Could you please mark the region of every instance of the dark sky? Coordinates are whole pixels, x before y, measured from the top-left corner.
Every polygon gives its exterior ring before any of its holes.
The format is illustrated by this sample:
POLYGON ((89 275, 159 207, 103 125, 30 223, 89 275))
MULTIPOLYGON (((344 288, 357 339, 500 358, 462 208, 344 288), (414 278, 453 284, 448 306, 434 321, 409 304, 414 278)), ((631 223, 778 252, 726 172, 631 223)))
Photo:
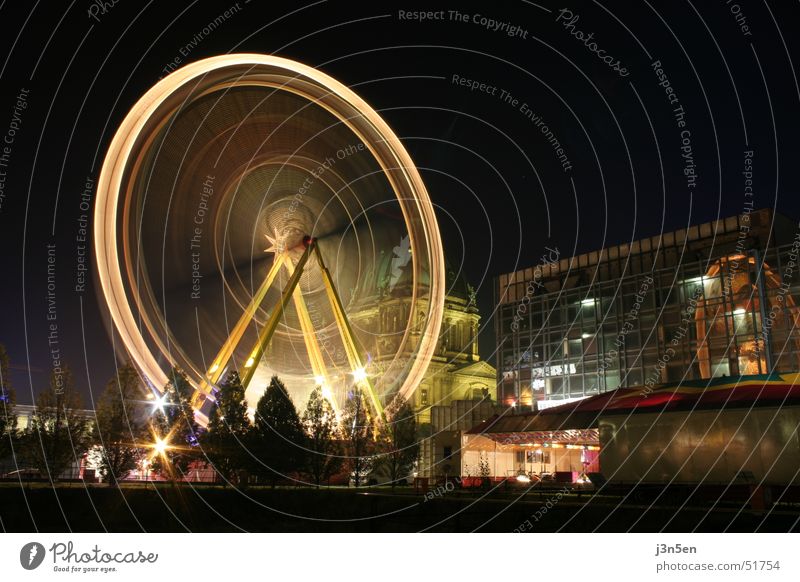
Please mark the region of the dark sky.
POLYGON ((91 284, 83 294, 74 292, 80 198, 87 178, 96 179, 109 139, 127 111, 177 57, 184 63, 231 51, 277 54, 317 67, 354 89, 383 116, 402 139, 422 173, 437 209, 448 257, 478 289, 483 322, 481 355, 493 360, 493 277, 537 262, 546 245, 556 245, 565 256, 741 212, 751 199, 755 207, 775 207, 792 218, 800 216, 797 173, 800 94, 797 81, 799 4, 792 2, 569 2, 496 2, 460 11, 466 21, 444 8, 438 19, 414 20, 411 11, 440 10, 427 3, 365 5, 331 0, 313 3, 222 1, 173 2, 120 0, 104 13, 94 3, 3 2, 0 6, 1 43, 0 139, 13 138, 11 144, 0 144, 0 242, 2 250, 0 337, 12 357, 13 379, 20 402, 27 402, 46 384, 51 361, 48 339, 47 244, 56 244, 58 345, 86 396, 98 392, 114 370, 114 351, 104 312, 91 284), (754 197, 744 197, 744 151, 753 151, 754 197), (569 167, 566 171, 541 126, 546 125, 561 145, 569 167), (234 5, 235 12, 209 35, 202 29, 234 5), (487 84, 485 92, 453 82, 454 77, 487 84), (674 108, 683 107, 685 126, 679 127, 674 108), (26 109, 17 106, 19 93, 25 95, 26 109), (661 61, 661 79, 653 62, 661 61))

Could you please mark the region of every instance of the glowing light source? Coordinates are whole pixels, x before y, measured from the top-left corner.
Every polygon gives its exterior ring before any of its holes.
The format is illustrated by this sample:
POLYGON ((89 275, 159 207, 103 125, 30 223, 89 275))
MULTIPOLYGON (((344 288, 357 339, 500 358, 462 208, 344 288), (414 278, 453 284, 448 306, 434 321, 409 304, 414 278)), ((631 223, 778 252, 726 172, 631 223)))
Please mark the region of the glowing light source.
POLYGON ((581 305, 584 306, 591 306, 595 304, 596 300, 593 298, 588 298, 590 299, 585 299, 581 300, 581 305))
POLYGON ((161 412, 163 414, 165 411, 165 406, 168 404, 166 395, 161 395, 159 396, 154 396, 152 404, 153 407, 151 412, 154 413, 157 411, 161 412))
POLYGON ((332 393, 331 389, 327 385, 323 385, 322 388, 321 392, 323 397, 327 399, 329 399, 332 397, 332 393))
POLYGON ((734 316, 735 315, 743 315, 747 313, 746 309, 742 308, 738 308, 733 311, 734 316))
POLYGON ((324 376, 320 375, 316 375, 314 380, 316 385, 321 386, 325 385, 325 380, 324 376))
POLYGON ((517 475, 516 480, 519 482, 525 483, 529 483, 531 480, 529 476, 525 474, 521 474, 517 475))
POLYGON ((355 369, 352 373, 353 378, 355 382, 361 382, 367 379, 367 374, 366 370, 362 367, 355 369))
POLYGON ((252 367, 254 363, 254 358, 251 357, 246 361, 245 366, 247 368, 252 367))
POLYGON ((157 438, 153 444, 153 448, 157 454, 162 455, 165 453, 168 448, 168 443, 163 439, 157 438))

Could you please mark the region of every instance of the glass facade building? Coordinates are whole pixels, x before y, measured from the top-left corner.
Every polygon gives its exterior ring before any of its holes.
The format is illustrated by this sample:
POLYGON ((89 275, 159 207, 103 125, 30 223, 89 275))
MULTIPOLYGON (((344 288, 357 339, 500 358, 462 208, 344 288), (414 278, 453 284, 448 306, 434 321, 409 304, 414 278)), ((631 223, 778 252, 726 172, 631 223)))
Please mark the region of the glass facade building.
POLYGON ((766 208, 565 259, 556 249, 547 249, 538 265, 496 278, 495 292, 500 314, 495 323, 498 342, 498 401, 506 405, 533 406, 534 401, 541 407, 622 387, 648 387, 668 382, 800 370, 800 265, 798 259, 800 236, 797 223, 766 208))

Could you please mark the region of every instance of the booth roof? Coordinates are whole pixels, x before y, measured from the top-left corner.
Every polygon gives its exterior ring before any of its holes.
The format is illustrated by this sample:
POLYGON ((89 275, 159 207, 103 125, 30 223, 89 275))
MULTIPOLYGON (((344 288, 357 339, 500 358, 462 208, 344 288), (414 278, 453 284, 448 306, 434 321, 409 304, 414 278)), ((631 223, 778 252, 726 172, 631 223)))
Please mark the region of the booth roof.
POLYGON ((506 412, 494 416, 469 430, 466 434, 503 433, 564 430, 583 430, 597 427, 600 415, 736 408, 800 405, 800 385, 796 384, 799 374, 783 375, 772 374, 717 378, 673 383, 651 387, 621 388, 577 401, 535 412, 512 414, 506 412))

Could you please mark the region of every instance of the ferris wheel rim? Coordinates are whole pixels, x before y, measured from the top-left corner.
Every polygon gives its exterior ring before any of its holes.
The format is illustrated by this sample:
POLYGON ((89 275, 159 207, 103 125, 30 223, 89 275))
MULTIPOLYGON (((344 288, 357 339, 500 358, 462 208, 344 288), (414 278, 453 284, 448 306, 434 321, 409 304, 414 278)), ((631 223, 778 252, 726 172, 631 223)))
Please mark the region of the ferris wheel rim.
MULTIPOLYGON (((413 208, 424 234, 429 267, 428 314, 414 361, 397 393, 407 399, 420 383, 433 356, 441 327, 445 288, 445 266, 441 239, 433 206, 419 172, 399 139, 378 113, 353 91, 337 80, 318 70, 298 62, 275 56, 252 53, 244 53, 211 57, 186 65, 158 82, 143 95, 130 110, 114 135, 103 163, 98 180, 94 224, 95 256, 99 266, 98 272, 100 284, 114 324, 126 350, 140 371, 156 389, 161 389, 168 380, 137 324, 126 292, 119 252, 117 219, 126 169, 143 130, 169 98, 194 81, 200 82, 205 76, 229 67, 244 66, 253 68, 265 66, 288 74, 287 87, 294 81, 311 82, 312 87, 324 89, 357 111, 374 132, 383 137, 392 159, 388 161, 365 140, 365 144, 385 171, 387 161, 396 169, 406 188, 413 194, 413 208)), ((360 137, 362 130, 347 120, 343 112, 330 109, 326 104, 318 102, 360 137)), ((395 192, 399 192, 394 183, 396 175, 388 176, 395 192)), ((411 226, 404 207, 405 224, 411 226)))

